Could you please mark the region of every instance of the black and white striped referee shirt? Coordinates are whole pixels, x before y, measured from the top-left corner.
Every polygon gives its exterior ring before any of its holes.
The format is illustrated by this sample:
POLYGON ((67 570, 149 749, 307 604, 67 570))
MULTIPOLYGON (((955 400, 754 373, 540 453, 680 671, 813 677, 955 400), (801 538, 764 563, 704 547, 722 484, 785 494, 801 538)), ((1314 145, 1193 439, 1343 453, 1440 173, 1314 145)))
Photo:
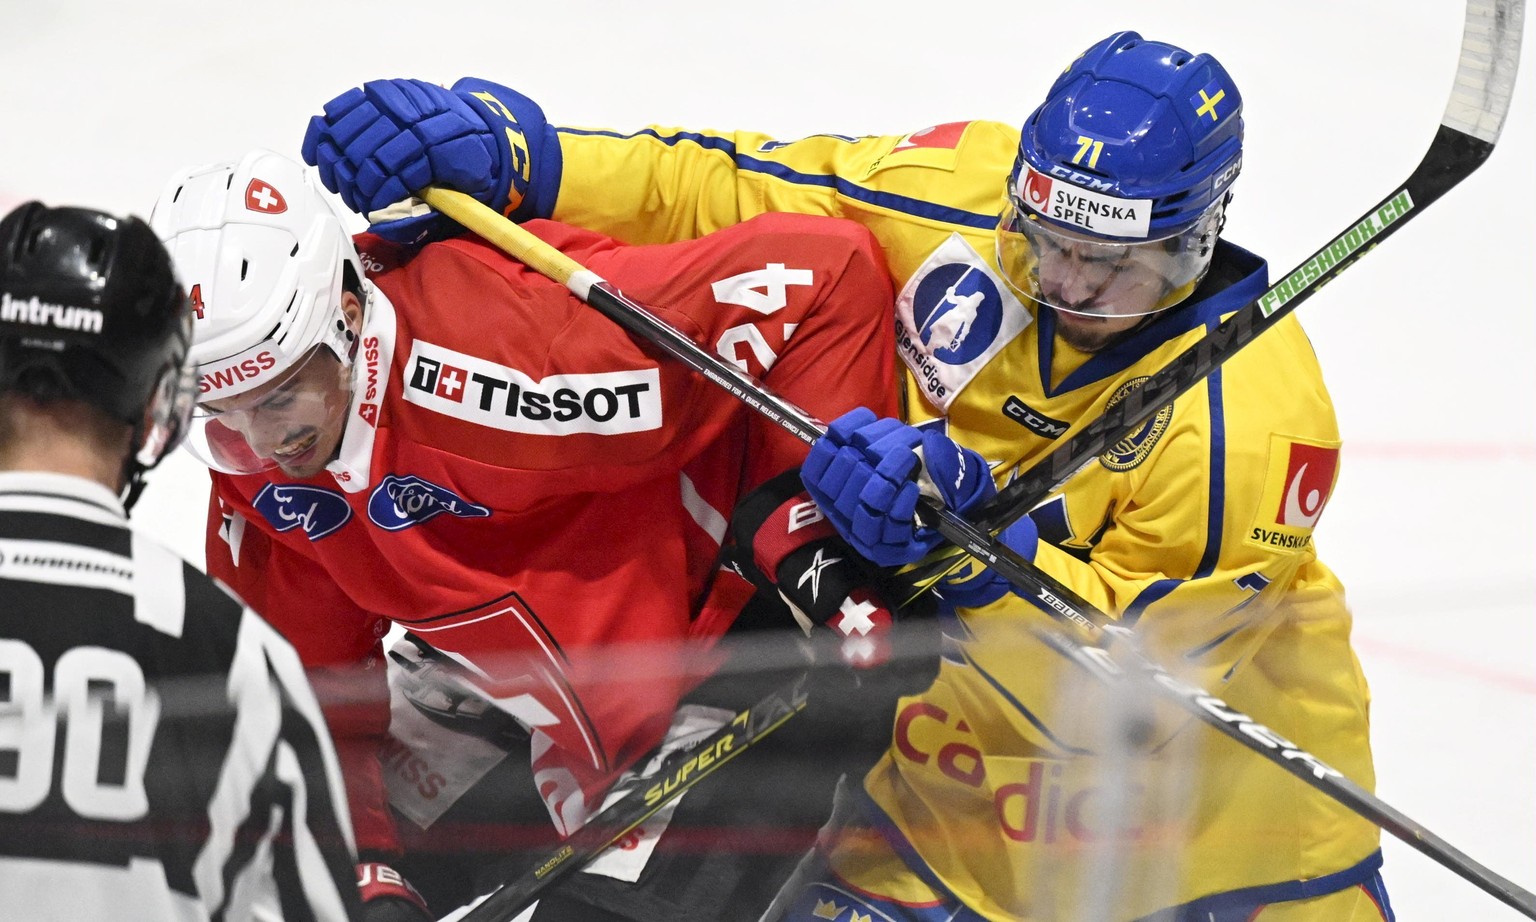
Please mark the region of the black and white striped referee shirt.
POLYGON ((122 506, 106 487, 57 474, 0 472, 0 918, 23 920, 343 920, 357 915, 353 838, 339 770, 321 713, 294 651, 271 627, 196 569, 128 528, 122 506))

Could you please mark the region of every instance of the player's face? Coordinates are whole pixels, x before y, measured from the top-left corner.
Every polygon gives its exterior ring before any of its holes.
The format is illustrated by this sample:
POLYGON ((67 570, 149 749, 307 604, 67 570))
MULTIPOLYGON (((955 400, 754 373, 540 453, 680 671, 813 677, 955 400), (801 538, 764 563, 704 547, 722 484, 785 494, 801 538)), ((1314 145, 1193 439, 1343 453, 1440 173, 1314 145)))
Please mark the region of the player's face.
POLYGON ((1056 311, 1057 334, 1071 346, 1086 352, 1098 351, 1117 335, 1137 326, 1145 315, 1154 312, 1167 289, 1158 253, 1150 253, 1133 246, 1111 246, 1066 240, 1058 236, 1040 235, 1037 242, 1039 300, 1056 311))
POLYGON ((319 473, 336 456, 344 430, 350 395, 347 369, 328 347, 318 345, 289 374, 237 397, 205 404, 204 410, 216 416, 217 424, 239 435, 257 459, 277 465, 287 477, 304 480, 319 473))
POLYGON ((1140 316, 1126 317, 1096 316, 1056 311, 1056 335, 1064 342, 1081 352, 1094 353, 1104 348, 1118 336, 1139 325, 1144 318, 1140 316))
POLYGON ((1012 196, 1000 220, 996 237, 998 264, 1009 284, 1024 297, 1055 312, 1057 333, 1064 342, 1086 352, 1098 351, 1149 316, 1174 305, 1188 296, 1208 267, 1224 203, 1213 205, 1190 228, 1165 238, 1133 240, 1101 237, 1044 220, 1017 196, 1012 196))

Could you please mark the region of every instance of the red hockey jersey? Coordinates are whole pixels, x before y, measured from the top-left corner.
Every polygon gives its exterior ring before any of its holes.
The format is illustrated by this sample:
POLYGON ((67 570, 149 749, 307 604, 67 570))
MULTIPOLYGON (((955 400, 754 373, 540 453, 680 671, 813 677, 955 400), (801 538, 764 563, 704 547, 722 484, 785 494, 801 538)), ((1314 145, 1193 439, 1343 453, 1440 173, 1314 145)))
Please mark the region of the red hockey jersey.
MULTIPOLYGON (((208 543, 208 568, 278 626, 314 668, 321 693, 344 675, 348 684, 328 697, 358 704, 327 711, 345 763, 360 849, 389 849, 395 843, 375 749, 388 725, 379 642, 393 620, 476 672, 501 705, 534 730, 535 752, 548 745, 566 778, 545 796, 552 810, 579 816, 614 776, 659 742, 681 695, 696 681, 697 650, 726 629, 749 591, 744 580, 718 572, 717 554, 730 511, 741 494, 804 458, 805 446, 696 373, 641 343, 565 290, 472 236, 431 245, 397 266, 374 237, 358 238, 372 286, 353 370, 353 402, 339 454, 325 472, 307 481, 215 474, 208 543), (356 685, 359 662, 371 665, 361 695, 356 685)), ((860 404, 894 416, 892 293, 880 250, 868 232, 848 221, 772 214, 691 242, 630 248, 598 234, 540 221, 525 226, 647 306, 676 328, 823 420, 860 404)))

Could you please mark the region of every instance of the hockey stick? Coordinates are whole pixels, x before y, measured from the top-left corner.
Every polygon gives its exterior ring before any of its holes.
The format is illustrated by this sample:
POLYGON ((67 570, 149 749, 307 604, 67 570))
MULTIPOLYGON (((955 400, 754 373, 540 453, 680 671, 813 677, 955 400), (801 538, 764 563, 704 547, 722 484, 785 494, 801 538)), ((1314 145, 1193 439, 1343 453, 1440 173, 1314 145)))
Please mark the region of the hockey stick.
MULTIPOLYGON (((522 876, 500 887, 460 917, 458 922, 504 922, 514 918, 538 897, 541 891, 569 873, 582 868, 708 776, 777 729, 807 705, 809 672, 780 688, 775 689, 702 740, 681 747, 663 758, 659 766, 598 812, 522 876)), ((495 728, 518 725, 513 717, 490 702, 492 696, 454 668, 452 659, 431 646, 426 640, 408 632, 407 639, 418 648, 414 655, 391 649, 387 655, 400 669, 417 680, 439 687, 456 699, 487 704, 486 712, 467 718, 495 728)), ((636 764, 650 764, 650 757, 636 764)))
POLYGON ((698 743, 670 754, 657 771, 591 818, 543 860, 515 880, 501 886, 462 917, 460 922, 508 922, 526 908, 544 889, 567 874, 579 870, 670 803, 801 711, 807 702, 806 676, 774 691, 698 743))
MULTIPOLYGON (((1520 53, 1524 0, 1468 0, 1457 78, 1441 123, 1422 161, 1403 184, 1252 302, 1236 312, 1072 437, 1061 443, 971 515, 979 528, 992 534, 1021 517, 1121 439, 1128 437, 1158 410, 1201 381, 1369 251, 1474 172, 1491 154, 1507 116, 1520 53)), ((942 558, 908 574, 920 585, 954 564, 942 558)))
MULTIPOLYGON (((1212 728, 1261 755, 1369 821, 1395 835, 1530 918, 1536 919, 1536 896, 1490 870, 1292 742, 1201 689, 1179 681, 1124 643, 1133 672, 1127 673, 1103 648, 1112 642, 1133 636, 1054 579, 951 511, 929 501, 923 507, 943 535, 1029 593, 1035 605, 1082 630, 1092 645, 1081 644, 1059 628, 1030 627, 1043 641, 1111 686, 1134 677, 1212 728)), ((770 392, 744 372, 710 354, 596 275, 536 236, 468 196, 451 190, 428 188, 419 194, 432 206, 537 271, 566 286, 575 295, 628 330, 656 344, 809 444, 819 437, 825 428, 798 408, 770 392)))

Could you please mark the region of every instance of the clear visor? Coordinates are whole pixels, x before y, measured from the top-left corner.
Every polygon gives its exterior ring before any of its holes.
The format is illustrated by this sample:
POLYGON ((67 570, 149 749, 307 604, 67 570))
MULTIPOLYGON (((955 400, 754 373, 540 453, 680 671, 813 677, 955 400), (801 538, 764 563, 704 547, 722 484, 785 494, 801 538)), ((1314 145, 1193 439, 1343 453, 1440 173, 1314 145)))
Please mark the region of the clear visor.
POLYGON ((148 405, 146 432, 134 459, 145 470, 152 469, 187 436, 197 393, 197 379, 194 366, 184 364, 178 367, 168 368, 161 377, 148 405))
POLYGON ((996 230, 997 260, 1007 282, 1021 295, 1059 311, 1090 317, 1133 317, 1155 313, 1177 304, 1190 294, 1208 269, 1216 237, 1221 225, 1222 202, 1214 203, 1191 228, 1169 237, 1131 242, 1107 240, 1068 230, 1044 220, 1013 194, 996 230))
POLYGON ((340 440, 351 395, 350 370, 327 345, 316 345, 278 379, 233 397, 196 405, 185 445, 190 453, 212 469, 231 474, 255 474, 281 467, 286 474, 301 478, 314 475, 332 459, 340 440))

